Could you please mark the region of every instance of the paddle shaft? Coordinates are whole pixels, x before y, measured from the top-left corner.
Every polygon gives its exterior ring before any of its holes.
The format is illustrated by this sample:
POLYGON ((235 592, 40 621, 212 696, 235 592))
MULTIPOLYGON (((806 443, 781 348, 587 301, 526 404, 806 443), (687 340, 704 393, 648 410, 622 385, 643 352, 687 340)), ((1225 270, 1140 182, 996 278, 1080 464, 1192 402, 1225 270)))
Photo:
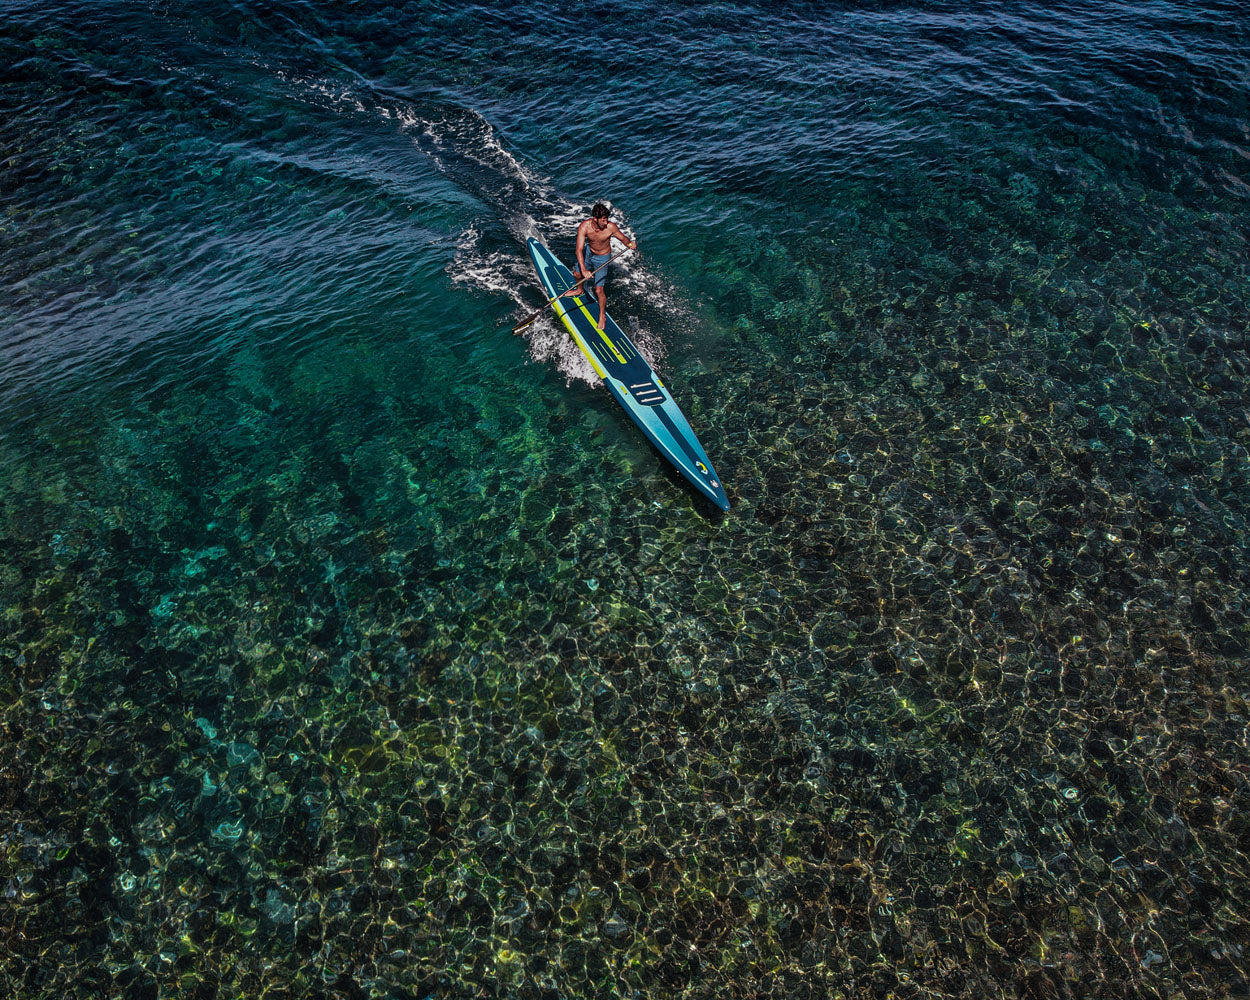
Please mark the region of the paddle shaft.
POLYGON ((583 284, 601 270, 633 248, 627 247, 614 255, 594 270, 577 281, 575 285, 549 300, 539 309, 512 328, 512 332, 515 334, 535 321, 542 313, 570 290, 583 284))

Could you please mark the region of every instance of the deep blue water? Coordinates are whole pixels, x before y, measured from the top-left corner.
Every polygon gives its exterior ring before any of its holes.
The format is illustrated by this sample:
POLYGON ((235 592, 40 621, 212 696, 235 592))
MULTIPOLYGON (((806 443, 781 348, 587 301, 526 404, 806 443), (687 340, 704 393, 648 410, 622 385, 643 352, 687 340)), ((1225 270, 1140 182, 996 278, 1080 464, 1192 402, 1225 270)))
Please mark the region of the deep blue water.
POLYGON ((566 4, 5 2, 0 13, 0 995, 19 997, 646 997, 1222 997, 1250 995, 1250 742, 1247 327, 1250 323, 1250 13, 1243 2, 1163 3, 566 4), (674 392, 727 485, 733 511, 719 516, 651 451, 550 316, 515 338, 509 328, 543 301, 523 246, 535 234, 569 261, 576 223, 601 199, 640 244, 611 277, 608 305, 674 392))

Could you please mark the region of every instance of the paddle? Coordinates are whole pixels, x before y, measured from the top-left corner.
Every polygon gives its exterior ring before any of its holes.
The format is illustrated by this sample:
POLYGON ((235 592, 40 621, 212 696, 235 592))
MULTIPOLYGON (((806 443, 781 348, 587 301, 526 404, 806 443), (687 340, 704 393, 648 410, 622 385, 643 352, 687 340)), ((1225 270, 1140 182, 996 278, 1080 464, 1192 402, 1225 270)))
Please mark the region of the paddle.
POLYGON ((629 251, 631 247, 626 247, 625 249, 614 255, 589 274, 582 277, 575 285, 547 301, 542 307, 513 327, 511 332, 515 335, 532 323, 549 307, 559 299, 565 296, 567 292, 582 285, 599 271, 629 251))

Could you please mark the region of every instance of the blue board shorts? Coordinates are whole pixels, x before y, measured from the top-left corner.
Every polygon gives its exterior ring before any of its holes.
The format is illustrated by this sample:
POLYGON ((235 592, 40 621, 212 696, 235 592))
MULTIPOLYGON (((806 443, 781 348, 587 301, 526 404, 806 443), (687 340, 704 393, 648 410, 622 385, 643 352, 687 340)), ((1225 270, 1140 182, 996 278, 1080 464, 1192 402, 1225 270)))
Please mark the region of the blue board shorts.
MULTIPOLYGON (((598 255, 591 253, 588 243, 584 248, 583 265, 583 274, 588 275, 597 268, 599 268, 611 258, 611 254, 598 255)), ((588 289, 593 288, 601 288, 605 286, 609 268, 603 268, 586 281, 584 287, 588 289)))

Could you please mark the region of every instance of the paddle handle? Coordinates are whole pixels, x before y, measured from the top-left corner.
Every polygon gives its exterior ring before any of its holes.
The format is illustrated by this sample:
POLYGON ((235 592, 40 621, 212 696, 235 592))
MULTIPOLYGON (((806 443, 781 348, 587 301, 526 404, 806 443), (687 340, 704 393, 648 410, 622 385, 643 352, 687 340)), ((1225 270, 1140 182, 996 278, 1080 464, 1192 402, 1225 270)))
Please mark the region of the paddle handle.
POLYGON ((512 328, 512 333, 516 334, 536 320, 542 313, 570 290, 583 284, 601 270, 620 257, 634 248, 628 247, 611 257, 596 268, 589 274, 585 275, 569 288, 548 300, 539 309, 512 328))

